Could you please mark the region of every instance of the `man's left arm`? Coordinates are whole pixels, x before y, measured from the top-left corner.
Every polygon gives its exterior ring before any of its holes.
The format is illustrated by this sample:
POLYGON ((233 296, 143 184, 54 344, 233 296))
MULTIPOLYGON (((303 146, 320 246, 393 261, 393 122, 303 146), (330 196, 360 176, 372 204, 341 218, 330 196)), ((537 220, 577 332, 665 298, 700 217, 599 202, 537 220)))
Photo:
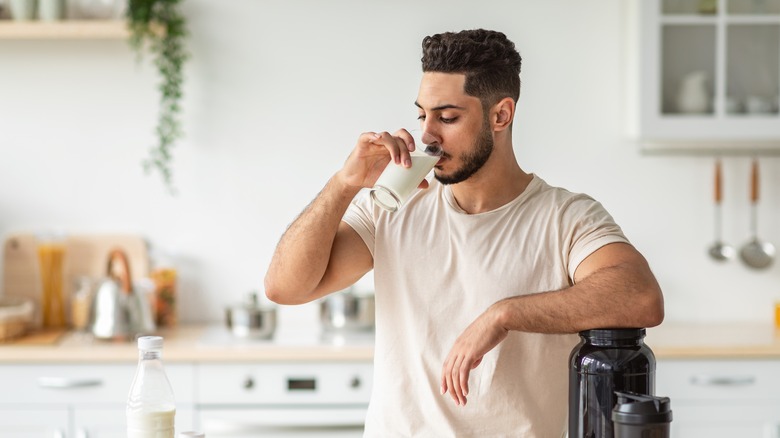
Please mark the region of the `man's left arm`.
POLYGON ((651 327, 660 324, 664 317, 663 294, 644 257, 632 245, 625 243, 611 243, 595 251, 579 264, 574 275, 574 285, 565 289, 517 296, 498 301, 481 314, 457 339, 445 361, 442 372, 441 393, 449 392, 455 402, 460 405, 467 402, 469 371, 478 366, 485 354, 501 342, 511 330, 551 334, 574 333, 592 328, 651 327))

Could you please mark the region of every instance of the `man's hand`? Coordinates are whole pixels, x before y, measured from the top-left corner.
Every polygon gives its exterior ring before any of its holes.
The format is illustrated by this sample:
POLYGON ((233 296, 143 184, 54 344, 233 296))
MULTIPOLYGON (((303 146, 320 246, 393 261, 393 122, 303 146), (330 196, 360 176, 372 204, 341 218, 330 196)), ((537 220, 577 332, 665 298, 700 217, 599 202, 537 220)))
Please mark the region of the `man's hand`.
POLYGON ((411 167, 410 151, 414 149, 414 143, 410 134, 406 130, 402 129, 392 135, 387 132, 376 133, 372 132, 367 132, 360 135, 356 146, 348 158, 339 174, 342 181, 349 186, 360 188, 372 187, 390 160, 405 167, 411 167))
POLYGON ((441 394, 449 393, 457 405, 466 405, 469 390, 468 385, 468 380, 471 370, 475 368, 481 363, 483 356, 507 337, 508 331, 500 324, 495 306, 492 306, 470 324, 463 333, 459 336, 446 359, 442 370, 441 389, 441 394))

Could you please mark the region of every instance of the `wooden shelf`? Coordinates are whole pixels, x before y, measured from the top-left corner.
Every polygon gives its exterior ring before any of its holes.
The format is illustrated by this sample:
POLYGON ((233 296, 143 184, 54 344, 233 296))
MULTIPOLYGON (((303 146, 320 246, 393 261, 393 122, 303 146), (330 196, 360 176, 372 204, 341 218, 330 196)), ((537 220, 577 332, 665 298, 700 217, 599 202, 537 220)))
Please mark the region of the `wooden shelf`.
POLYGON ((69 20, 53 22, 33 21, 19 21, 1 20, 0 25, 0 39, 33 40, 60 40, 83 39, 126 39, 129 34, 125 20, 69 20))

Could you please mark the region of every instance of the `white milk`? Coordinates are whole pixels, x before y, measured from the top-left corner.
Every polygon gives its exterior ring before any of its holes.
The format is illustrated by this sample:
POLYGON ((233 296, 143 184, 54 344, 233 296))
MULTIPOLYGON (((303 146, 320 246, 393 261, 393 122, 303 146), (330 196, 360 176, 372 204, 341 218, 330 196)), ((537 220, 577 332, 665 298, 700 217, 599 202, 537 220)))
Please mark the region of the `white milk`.
POLYGON ((372 198, 377 205, 390 211, 396 211, 411 195, 417 188, 420 183, 436 164, 440 158, 439 156, 433 156, 418 152, 411 154, 412 167, 407 168, 400 164, 391 161, 380 176, 371 191, 372 198))
POLYGON ((174 424, 175 410, 168 411, 146 412, 135 412, 127 414, 127 438, 174 438, 174 424))

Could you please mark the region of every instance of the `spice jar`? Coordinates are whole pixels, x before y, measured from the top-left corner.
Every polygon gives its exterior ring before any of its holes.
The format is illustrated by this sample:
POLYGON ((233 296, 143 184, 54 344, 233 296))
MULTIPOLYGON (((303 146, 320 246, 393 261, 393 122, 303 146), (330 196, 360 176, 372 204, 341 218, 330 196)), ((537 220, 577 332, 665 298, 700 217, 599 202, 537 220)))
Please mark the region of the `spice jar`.
POLYGON ((79 276, 75 282, 75 288, 71 300, 71 323, 74 329, 78 331, 82 331, 86 330, 89 324, 90 313, 90 309, 92 298, 92 281, 90 277, 84 276, 79 276))
POLYGON ((177 277, 177 272, 169 256, 162 251, 154 249, 151 253, 153 266, 149 276, 153 283, 153 288, 152 297, 155 320, 157 327, 170 327, 175 326, 177 321, 176 314, 176 303, 177 295, 176 291, 177 277))

